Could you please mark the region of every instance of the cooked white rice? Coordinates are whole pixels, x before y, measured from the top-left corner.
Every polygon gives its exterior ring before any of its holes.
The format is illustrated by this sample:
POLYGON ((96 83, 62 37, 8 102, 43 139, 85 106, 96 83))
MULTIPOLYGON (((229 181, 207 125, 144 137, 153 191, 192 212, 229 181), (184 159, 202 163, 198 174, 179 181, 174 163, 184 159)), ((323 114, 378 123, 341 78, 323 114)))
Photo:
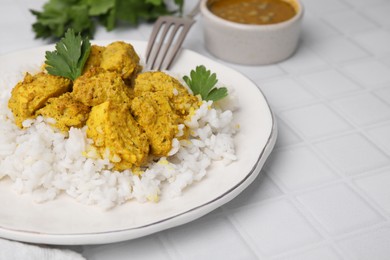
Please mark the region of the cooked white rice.
MULTIPOLYGON (((86 129, 71 128, 68 138, 48 125, 50 120, 39 117, 34 120, 26 120, 24 124, 27 128, 21 130, 14 124, 12 115, 7 106, 11 90, 21 76, 17 75, 1 75, 0 118, 0 179, 10 178, 13 183, 13 189, 20 194, 26 193, 31 194, 36 202, 43 202, 55 199, 60 194, 64 193, 84 204, 97 205, 104 209, 108 209, 131 200, 142 202, 150 201, 157 202, 162 195, 169 197, 179 196, 185 188, 195 182, 199 181, 206 175, 208 167, 215 161, 222 161, 227 164, 237 159, 235 153, 234 136, 238 128, 233 120, 233 112, 227 108, 226 101, 220 104, 223 109, 214 108, 211 101, 203 103, 189 121, 184 123, 190 128, 190 140, 182 140, 174 139, 173 147, 168 157, 161 158, 156 162, 151 162, 141 175, 133 174, 129 169, 122 172, 110 170, 112 166, 108 160, 98 159, 89 147, 92 141, 86 138, 86 129)), ((183 124, 180 129, 184 128, 183 124)))

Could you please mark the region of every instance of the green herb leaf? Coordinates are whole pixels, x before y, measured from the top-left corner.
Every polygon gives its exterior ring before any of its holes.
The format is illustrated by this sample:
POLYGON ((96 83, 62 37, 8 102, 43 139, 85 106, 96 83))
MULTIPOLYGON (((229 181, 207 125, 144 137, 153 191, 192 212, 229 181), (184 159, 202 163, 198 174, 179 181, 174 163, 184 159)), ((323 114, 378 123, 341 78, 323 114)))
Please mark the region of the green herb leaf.
POLYGON ((87 0, 90 7, 89 11, 89 15, 94 16, 107 14, 111 9, 115 7, 115 0, 87 0))
POLYGON ((149 3, 150 3, 154 5, 158 5, 162 4, 162 0, 147 0, 144 2, 149 3))
POLYGON ((65 37, 60 40, 55 47, 57 49, 51 52, 49 51, 46 52, 46 69, 48 73, 53 75, 62 76, 74 80, 81 75, 83 68, 88 57, 90 52, 91 45, 87 37, 83 39, 80 34, 76 35, 72 29, 70 29, 65 33, 65 37))
POLYGON ((32 14, 36 16, 36 21, 33 25, 33 29, 36 34, 36 38, 53 38, 58 39, 64 36, 66 31, 70 28, 74 29, 76 33, 80 33, 83 35, 87 35, 92 36, 94 29, 94 20, 88 15, 89 7, 85 0, 50 0, 44 4, 42 11, 30 10, 32 14))
MULTIPOLYGON (((32 23, 36 38, 51 38, 58 39, 64 36, 66 31, 71 27, 77 33, 92 38, 97 24, 98 23, 102 24, 109 31, 114 29, 117 24, 124 24, 123 22, 132 25, 137 25, 141 22, 152 21, 162 15, 170 14, 176 12, 168 9, 168 0, 52 0, 48 0, 43 7, 42 11, 30 10, 32 14, 36 17, 36 22, 32 23)), ((178 7, 181 14, 183 8, 184 0, 169 0, 178 7)))
POLYGON ((200 95, 202 99, 207 101, 210 100, 217 101, 227 96, 228 92, 225 87, 217 88, 215 86, 218 81, 215 73, 211 73, 209 69, 208 71, 205 66, 201 65, 197 66, 195 70, 191 70, 190 77, 184 75, 183 79, 190 88, 195 95, 200 95))

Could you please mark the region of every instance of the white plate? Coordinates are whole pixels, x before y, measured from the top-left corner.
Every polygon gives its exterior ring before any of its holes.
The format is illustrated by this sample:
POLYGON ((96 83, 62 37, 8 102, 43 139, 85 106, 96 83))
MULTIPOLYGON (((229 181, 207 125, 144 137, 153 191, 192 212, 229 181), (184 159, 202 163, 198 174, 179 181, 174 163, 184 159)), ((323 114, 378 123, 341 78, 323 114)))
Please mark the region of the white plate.
MULTIPOLYGON (((139 203, 134 200, 108 211, 104 211, 96 207, 83 205, 64 195, 53 201, 41 204, 37 204, 33 202, 30 195, 18 195, 13 192, 9 180, 0 180, 0 237, 28 242, 38 243, 72 245, 81 244, 95 244, 116 242, 136 238, 183 224, 198 218, 226 203, 238 195, 256 178, 275 143, 276 137, 276 129, 275 120, 266 99, 256 85, 240 73, 192 51, 184 49, 179 55, 171 70, 176 73, 187 74, 198 65, 204 65, 218 76, 219 82, 224 84, 233 89, 238 97, 239 109, 235 113, 235 118, 240 125, 239 133, 235 137, 238 160, 227 167, 217 163, 209 170, 206 178, 186 189, 181 197, 173 199, 164 198, 158 203, 139 203)), ((45 51, 53 48, 53 46, 45 46, 0 57, 0 65, 1 77, 7 77, 7 73, 15 75, 15 71, 21 71, 26 68, 40 65, 44 60, 45 51)), ((145 52, 146 42, 134 41, 129 41, 135 48, 140 55, 145 52)), ((94 42, 100 45, 106 45, 110 42, 94 42)))

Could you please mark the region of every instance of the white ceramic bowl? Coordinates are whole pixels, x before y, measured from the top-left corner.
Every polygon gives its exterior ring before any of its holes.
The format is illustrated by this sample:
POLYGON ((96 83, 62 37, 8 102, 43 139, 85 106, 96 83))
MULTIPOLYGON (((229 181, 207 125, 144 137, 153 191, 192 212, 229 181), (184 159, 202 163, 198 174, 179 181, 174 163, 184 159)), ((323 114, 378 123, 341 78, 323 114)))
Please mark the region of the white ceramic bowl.
POLYGON ((263 65, 275 63, 283 60, 291 56, 296 49, 299 41, 301 22, 303 15, 303 6, 299 0, 285 0, 293 5, 297 12, 294 17, 284 22, 267 25, 250 25, 231 22, 214 15, 209 9, 207 5, 211 0, 202 0, 200 7, 202 15, 203 28, 206 48, 210 53, 218 58, 229 62, 247 65, 263 65))

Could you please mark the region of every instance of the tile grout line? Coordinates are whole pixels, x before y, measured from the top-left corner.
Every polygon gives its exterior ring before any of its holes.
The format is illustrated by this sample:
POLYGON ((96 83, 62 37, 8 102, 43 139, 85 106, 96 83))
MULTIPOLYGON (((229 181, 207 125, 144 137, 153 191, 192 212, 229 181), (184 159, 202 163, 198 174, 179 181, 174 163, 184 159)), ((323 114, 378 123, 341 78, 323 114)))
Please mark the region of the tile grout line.
POLYGON ((167 253, 171 260, 180 260, 180 258, 178 255, 178 253, 172 243, 172 242, 166 234, 166 232, 162 231, 157 234, 157 237, 158 241, 163 247, 167 253))
POLYGON ((250 236, 241 227, 240 229, 240 225, 232 213, 238 209, 231 209, 229 210, 224 206, 219 207, 221 208, 222 212, 227 220, 231 225, 240 238, 248 247, 255 256, 259 259, 266 259, 266 257, 263 252, 260 252, 253 243, 253 242, 250 236))

